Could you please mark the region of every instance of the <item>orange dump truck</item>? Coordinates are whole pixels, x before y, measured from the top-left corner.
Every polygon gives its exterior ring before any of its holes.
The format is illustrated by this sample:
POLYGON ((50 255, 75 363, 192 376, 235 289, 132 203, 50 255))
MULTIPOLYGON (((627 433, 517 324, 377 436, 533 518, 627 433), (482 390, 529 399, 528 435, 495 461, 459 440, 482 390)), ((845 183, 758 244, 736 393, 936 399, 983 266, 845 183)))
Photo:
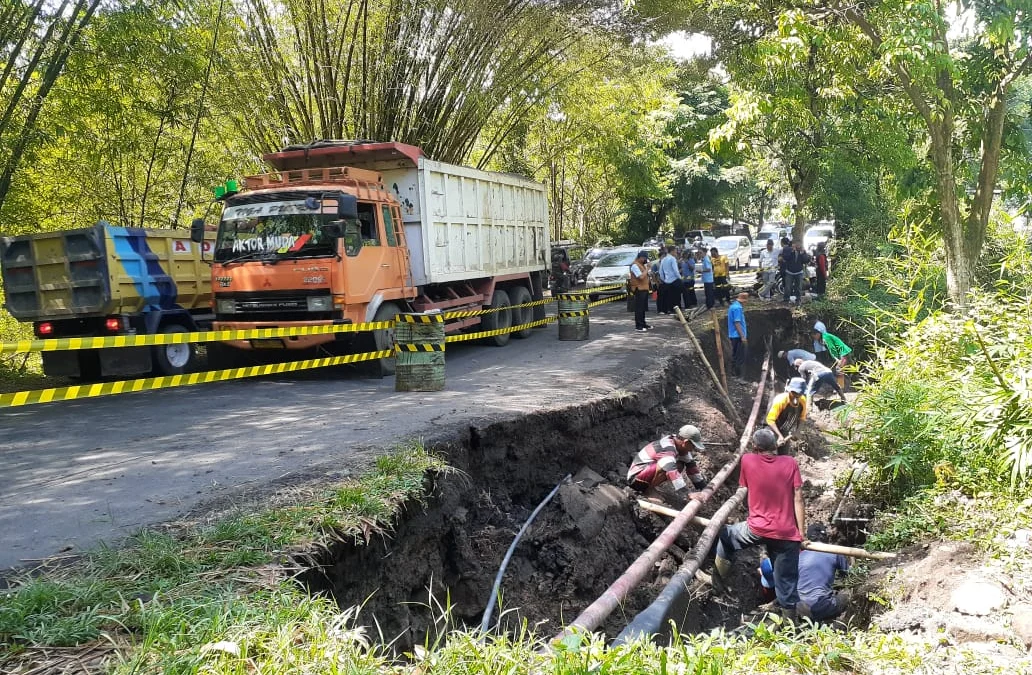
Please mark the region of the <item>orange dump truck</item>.
MULTIPOLYGON (((244 189, 225 194, 213 257, 212 278, 216 329, 241 329, 358 323, 391 320, 400 312, 448 311, 494 308, 502 311, 446 322, 447 332, 504 328, 544 318, 544 307, 508 308, 541 299, 549 265, 548 212, 544 186, 521 176, 488 172, 431 161, 417 147, 396 143, 325 141, 289 148, 263 157, 275 172, 244 178, 244 189)), ((266 340, 237 341, 208 346, 212 368, 235 365, 246 349, 320 349, 333 354, 388 349, 392 341, 390 330, 367 333, 339 333, 266 340)), ((196 220, 191 234, 197 242, 205 233, 204 221, 196 220)), ((496 345, 505 345, 510 334, 490 338, 496 345)), ((384 372, 393 372, 393 358, 380 363, 384 372)), ((526 338, 530 329, 512 335, 526 338)))

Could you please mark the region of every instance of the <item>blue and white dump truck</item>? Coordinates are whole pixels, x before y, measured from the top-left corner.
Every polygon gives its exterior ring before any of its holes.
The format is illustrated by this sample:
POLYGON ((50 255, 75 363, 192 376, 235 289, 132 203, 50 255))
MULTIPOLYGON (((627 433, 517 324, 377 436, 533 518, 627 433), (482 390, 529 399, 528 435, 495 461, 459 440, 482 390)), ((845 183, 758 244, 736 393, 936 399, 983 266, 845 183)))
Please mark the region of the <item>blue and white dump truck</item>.
MULTIPOLYGON (((118 227, 102 221, 93 227, 0 238, 0 271, 3 277, 6 310, 19 321, 32 322, 37 338, 93 337, 184 332, 210 329, 212 319, 211 268, 201 259, 202 248, 209 260, 215 234, 210 232, 201 244, 190 241, 190 231, 118 227)), ((173 375, 190 370, 197 355, 193 343, 147 347, 128 347, 42 352, 45 375, 87 379, 148 374, 173 375)))

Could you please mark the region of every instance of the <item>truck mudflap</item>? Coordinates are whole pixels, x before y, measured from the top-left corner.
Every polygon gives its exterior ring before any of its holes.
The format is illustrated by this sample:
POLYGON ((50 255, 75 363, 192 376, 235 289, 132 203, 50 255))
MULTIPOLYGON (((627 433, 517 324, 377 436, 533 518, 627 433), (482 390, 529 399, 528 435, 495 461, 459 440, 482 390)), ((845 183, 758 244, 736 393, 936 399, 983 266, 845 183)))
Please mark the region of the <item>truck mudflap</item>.
POLYGON ((76 350, 43 352, 42 357, 44 373, 48 376, 59 377, 69 377, 79 379, 95 379, 105 376, 129 376, 150 373, 152 366, 151 347, 125 347, 88 350, 76 350))

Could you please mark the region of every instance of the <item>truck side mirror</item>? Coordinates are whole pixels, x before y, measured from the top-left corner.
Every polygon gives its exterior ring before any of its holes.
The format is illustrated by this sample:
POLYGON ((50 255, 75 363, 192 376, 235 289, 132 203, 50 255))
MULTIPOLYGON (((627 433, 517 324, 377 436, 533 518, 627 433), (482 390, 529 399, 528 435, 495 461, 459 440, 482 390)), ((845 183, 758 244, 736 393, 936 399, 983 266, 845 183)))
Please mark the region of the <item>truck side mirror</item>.
POLYGON ((342 220, 356 220, 358 217, 358 201, 356 196, 348 194, 341 193, 338 198, 338 218, 342 220))
POLYGON ((202 243, 204 239, 205 227, 205 220, 202 218, 196 218, 192 220, 190 234, 191 241, 195 243, 202 243))

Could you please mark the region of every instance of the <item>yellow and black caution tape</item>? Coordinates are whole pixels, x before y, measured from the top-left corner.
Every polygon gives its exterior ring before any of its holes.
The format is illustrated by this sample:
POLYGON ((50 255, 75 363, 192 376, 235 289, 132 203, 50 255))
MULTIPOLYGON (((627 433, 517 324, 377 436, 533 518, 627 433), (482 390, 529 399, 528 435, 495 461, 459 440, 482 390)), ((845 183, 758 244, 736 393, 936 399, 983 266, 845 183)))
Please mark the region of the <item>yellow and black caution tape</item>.
POLYGON ((277 338, 284 337, 372 331, 393 328, 394 321, 351 324, 303 326, 284 328, 266 328, 239 330, 226 330, 180 333, 165 333, 142 335, 122 335, 106 337, 83 337, 34 340, 0 343, 0 354, 122 347, 132 347, 202 342, 277 338))
POLYGON ((444 319, 468 318, 513 309, 540 306, 550 304, 556 302, 556 297, 541 300, 501 307, 486 308, 475 310, 460 310, 449 312, 443 313, 444 319))
POLYGON ((581 311, 571 311, 567 312, 565 311, 559 312, 558 317, 561 318, 568 318, 573 317, 588 316, 589 312, 586 310, 581 311))
POLYGON ((626 283, 620 283, 618 284, 612 284, 610 285, 566 291, 560 295, 588 295, 611 290, 626 288, 626 283))
POLYGON ((447 336, 446 342, 459 342, 490 337, 507 333, 515 332, 530 328, 546 325, 557 320, 558 316, 550 316, 543 319, 524 324, 503 329, 499 329, 469 333, 465 333, 447 336))
POLYGON ((399 314, 396 318, 404 323, 409 323, 413 324, 420 323, 425 324, 440 323, 445 320, 445 315, 440 313, 436 313, 434 314, 420 314, 416 315, 412 314, 399 314))
POLYGON ((625 294, 614 296, 607 298, 601 299, 597 301, 591 302, 590 301, 588 305, 589 309, 607 303, 625 299, 631 296, 625 292, 625 294))
POLYGON ((114 395, 208 383, 292 372, 392 357, 394 350, 383 350, 375 352, 290 362, 160 377, 91 384, 0 394, 0 408, 114 395))
POLYGON ((445 343, 421 343, 403 344, 395 343, 395 352, 441 352, 445 351, 445 343))

